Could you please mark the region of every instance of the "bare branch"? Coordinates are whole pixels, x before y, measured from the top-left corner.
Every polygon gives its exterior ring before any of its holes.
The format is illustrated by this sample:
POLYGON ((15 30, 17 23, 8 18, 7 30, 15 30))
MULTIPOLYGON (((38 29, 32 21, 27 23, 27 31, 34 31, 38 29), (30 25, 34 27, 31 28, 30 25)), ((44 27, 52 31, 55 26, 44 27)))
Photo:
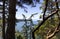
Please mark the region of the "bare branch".
POLYGON ((52 14, 44 19, 41 23, 39 23, 37 28, 32 32, 32 35, 33 39, 35 39, 34 34, 35 31, 39 29, 40 26, 41 28, 41 26, 46 20, 54 15, 55 15, 58 10, 58 8, 56 11, 52 12, 52 14))
MULTIPOLYGON (((39 24, 37 28, 32 32, 32 35, 33 39, 35 39, 34 32, 39 29, 39 26, 40 28, 42 24, 49 18, 56 14, 57 14, 58 10, 59 12, 58 5, 57 0, 56 0, 56 4, 57 10, 53 12, 52 13, 51 15, 45 18, 45 13, 47 9, 48 0, 46 0, 46 4, 47 2, 44 12, 43 17, 43 21, 40 23, 39 24)), ((60 30, 56 30, 59 28, 60 24, 60 22, 58 26, 52 34, 48 36, 48 38, 53 37, 56 33, 57 32, 60 30)), ((50 31, 49 30, 49 32, 50 32, 50 31)))
POLYGON ((32 14, 29 18, 30 19, 35 15, 39 14, 37 13, 32 14))
POLYGON ((50 29, 47 34, 48 37, 51 31, 51 29, 50 29))
MULTIPOLYGON (((59 11, 59 8, 57 0, 55 0, 56 4, 56 7, 59 11)), ((57 14, 59 21, 60 24, 60 17, 58 12, 57 10, 57 14)), ((59 26, 58 25, 58 27, 59 27, 59 26)))
POLYGON ((22 15, 24 18, 25 20, 26 18, 26 17, 23 13, 22 15))
POLYGON ((55 29, 53 33, 49 35, 47 35, 47 39, 49 39, 53 37, 55 34, 56 36, 56 32, 57 33, 60 31, 58 26, 60 26, 60 22, 57 27, 55 29))
POLYGON ((43 17, 43 21, 45 19, 45 15, 47 8, 48 4, 48 0, 46 0, 45 3, 45 7, 43 17))
MULTIPOLYGON (((56 33, 60 31, 59 26, 60 28, 60 20, 58 25, 55 29, 53 33, 46 37, 48 38, 52 38, 56 33)), ((57 0, 55 0, 56 4, 56 8, 59 10, 58 4, 57 0)), ((57 10, 57 14, 59 21, 60 19, 58 12, 57 10)))

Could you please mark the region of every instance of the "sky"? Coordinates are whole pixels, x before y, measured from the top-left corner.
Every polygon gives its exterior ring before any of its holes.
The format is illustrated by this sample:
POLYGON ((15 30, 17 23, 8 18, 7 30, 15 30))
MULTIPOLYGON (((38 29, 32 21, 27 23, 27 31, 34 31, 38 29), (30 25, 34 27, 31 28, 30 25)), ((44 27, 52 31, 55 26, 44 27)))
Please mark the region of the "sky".
MULTIPOLYGON (((42 13, 41 14, 42 10, 40 10, 40 8, 41 4, 36 4, 36 7, 31 7, 31 5, 27 6, 29 5, 23 5, 28 8, 25 10, 29 11, 26 13, 23 8, 22 8, 18 6, 15 7, 18 9, 16 13, 16 18, 19 19, 23 19, 22 13, 23 14, 25 15, 27 19, 32 15, 30 14, 39 13, 37 15, 33 15, 35 16, 31 18, 34 20, 39 20, 40 13, 41 15, 42 13)), ((43 0, 40 0, 40 2, 43 2, 43 0)), ((0 2, 1 5, 3 3, 1 2, 0 2)))
MULTIPOLYGON (((40 11, 40 6, 42 5, 38 4, 37 3, 36 7, 32 7, 27 5, 23 5, 27 7, 27 9, 25 9, 29 12, 25 13, 27 12, 23 11, 25 10, 21 8, 17 6, 16 8, 19 10, 16 12, 16 18, 19 19, 23 19, 22 13, 23 14, 25 15, 27 19, 32 15, 30 14, 39 13, 32 18, 34 22, 35 21, 40 20, 39 19, 40 14, 43 14, 41 13, 42 11, 41 9, 40 11)), ((17 30, 21 31, 22 29, 22 27, 23 23, 21 22, 19 23, 17 23, 16 30, 17 30)), ((37 22, 35 22, 35 23, 36 23, 37 22)))
MULTIPOLYGON (((29 5, 30 6, 26 5, 23 5, 27 7, 26 11, 27 9, 28 12, 27 13, 24 11, 25 10, 20 7, 16 6, 16 7, 18 10, 16 13, 16 18, 19 19, 23 19, 22 13, 23 14, 27 17, 27 19, 32 15, 30 14, 39 13, 33 17, 32 16, 33 21, 39 20, 39 17, 42 13, 41 14, 42 10, 40 10, 40 6, 42 6, 40 4, 36 4, 36 7, 32 7, 29 5)), ((17 23, 16 30, 21 30, 22 26, 22 23, 17 23), (19 24, 20 24, 20 25, 19 26, 19 24)), ((1 2, 0 2, 1 5, 3 3, 1 2)), ((42 0, 41 1, 42 3, 42 0)))
MULTIPOLYGON (((17 6, 15 7, 19 10, 16 12, 16 18, 19 19, 23 19, 22 13, 23 14, 25 15, 27 19, 32 15, 30 14, 39 13, 37 15, 33 15, 35 16, 31 18, 34 20, 39 20, 40 13, 41 15, 42 13, 41 14, 42 10, 40 10, 40 8, 41 4, 36 4, 36 7, 32 7, 29 5, 30 6, 26 5, 23 5, 27 7, 27 9, 25 9, 29 12, 26 13, 23 8, 17 6)), ((41 1, 42 3, 42 0, 41 1)))

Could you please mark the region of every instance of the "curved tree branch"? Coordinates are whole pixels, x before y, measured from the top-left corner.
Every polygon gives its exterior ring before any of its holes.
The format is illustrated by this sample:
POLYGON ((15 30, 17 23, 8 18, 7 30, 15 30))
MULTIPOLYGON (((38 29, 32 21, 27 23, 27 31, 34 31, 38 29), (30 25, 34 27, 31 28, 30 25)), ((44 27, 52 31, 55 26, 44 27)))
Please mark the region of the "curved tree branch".
POLYGON ((56 35, 56 32, 57 34, 60 30, 58 30, 59 27, 58 26, 60 26, 60 23, 59 23, 57 27, 55 29, 53 33, 49 35, 47 35, 46 39, 50 39, 51 38, 55 35, 56 35))
MULTIPOLYGON (((56 8, 59 10, 58 2, 59 1, 55 0, 56 4, 56 8)), ((59 21, 60 24, 60 19, 59 12, 57 10, 57 14, 59 21)), ((58 25, 58 27, 59 27, 59 26, 58 25)))
MULTIPOLYGON (((33 39, 35 39, 35 37, 34 32, 39 29, 39 26, 40 28, 42 24, 49 18, 56 14, 58 15, 59 21, 60 19, 59 14, 58 13, 59 9, 57 0, 55 0, 56 4, 56 6, 57 10, 53 12, 52 13, 51 15, 45 18, 45 13, 47 9, 47 4, 46 5, 45 10, 43 16, 43 21, 40 23, 39 24, 37 28, 32 32, 32 35, 33 39)), ((54 32, 50 35, 47 37, 51 37, 49 36, 53 37, 57 31, 55 31, 59 28, 60 24, 60 22, 57 28, 56 28, 54 32)), ((49 0, 46 0, 47 3, 49 3, 47 1, 49 0)))
MULTIPOLYGON (((47 35, 47 39, 49 39, 53 37, 55 34, 56 36, 56 32, 57 34, 60 30, 59 27, 60 29, 60 19, 58 11, 57 10, 57 15, 59 20, 59 24, 58 25, 55 29, 53 33, 48 36, 47 35)), ((55 0, 56 4, 56 8, 59 10, 58 4, 57 0, 55 0)))
POLYGON ((32 35, 33 39, 35 39, 34 32, 40 28, 38 27, 42 27, 41 26, 46 20, 54 15, 55 15, 58 10, 58 8, 56 11, 52 12, 52 14, 44 19, 41 23, 39 23, 37 28, 32 32, 32 35))

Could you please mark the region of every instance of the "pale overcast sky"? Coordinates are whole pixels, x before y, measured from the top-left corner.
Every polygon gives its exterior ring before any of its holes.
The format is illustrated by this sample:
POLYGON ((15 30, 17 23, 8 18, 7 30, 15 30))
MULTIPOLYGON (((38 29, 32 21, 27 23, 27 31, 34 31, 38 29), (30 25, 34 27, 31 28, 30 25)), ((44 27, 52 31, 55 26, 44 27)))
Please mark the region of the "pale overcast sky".
POLYGON ((16 18, 19 19, 23 19, 23 18, 22 14, 26 15, 27 19, 28 18, 32 15, 31 14, 35 13, 39 13, 32 18, 32 19, 36 20, 40 18, 39 17, 42 11, 40 9, 40 4, 37 4, 36 7, 33 7, 25 5, 27 8, 28 13, 25 12, 24 9, 21 8, 17 6, 18 11, 16 13, 16 18))
MULTIPOLYGON (((41 11, 42 13, 42 10, 40 10, 40 6, 42 6, 40 4, 36 4, 36 7, 32 7, 27 5, 23 5, 27 7, 27 9, 26 9, 28 12, 27 14, 24 10, 23 8, 22 10, 22 8, 17 6, 16 8, 19 10, 16 12, 16 18, 19 19, 23 19, 23 18, 22 14, 26 15, 27 19, 28 18, 32 15, 31 14, 35 13, 39 13, 32 18, 34 20, 38 20, 40 15, 41 13, 42 15, 41 11)), ((41 3, 43 0, 40 0, 41 3)), ((3 3, 1 2, 0 2, 1 5, 3 3)))
MULTIPOLYGON (((38 20, 40 15, 41 13, 42 15, 41 11, 42 13, 42 10, 40 10, 40 6, 42 6, 40 4, 36 4, 36 7, 32 7, 27 5, 23 5, 27 7, 27 9, 25 9, 29 12, 27 13, 24 11, 25 10, 17 6, 16 8, 19 10, 16 12, 16 18, 19 19, 23 19, 23 18, 22 14, 26 15, 27 19, 28 18, 32 15, 31 14, 35 13, 39 13, 32 18, 34 20, 38 20)), ((40 2, 43 2, 43 0, 40 0, 40 2)))

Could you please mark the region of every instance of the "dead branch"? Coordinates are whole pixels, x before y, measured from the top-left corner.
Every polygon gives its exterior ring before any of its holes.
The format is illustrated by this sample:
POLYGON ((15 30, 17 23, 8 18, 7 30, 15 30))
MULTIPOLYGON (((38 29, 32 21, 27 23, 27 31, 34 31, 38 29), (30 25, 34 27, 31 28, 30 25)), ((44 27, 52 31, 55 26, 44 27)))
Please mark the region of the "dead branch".
MULTIPOLYGON (((45 9, 43 16, 43 21, 40 23, 39 24, 37 28, 32 32, 32 35, 33 39, 35 39, 34 32, 39 29, 39 26, 40 28, 42 24, 49 18, 56 14, 57 14, 57 13, 59 10, 57 4, 57 0, 55 1, 56 3, 57 10, 53 12, 52 13, 52 14, 45 18, 45 13, 47 9, 47 4, 45 6, 46 6, 45 9)), ((57 27, 54 32, 50 35, 47 37, 49 38, 54 36, 57 31, 57 27)), ((46 0, 47 3, 49 3, 47 1, 49 0, 46 0)), ((59 23, 59 25, 60 25, 60 24, 59 23)), ((49 32, 50 32, 50 31, 49 30, 49 32)))
POLYGON ((52 12, 52 14, 44 19, 41 23, 39 23, 37 28, 32 32, 32 35, 33 39, 35 39, 34 32, 40 28, 38 27, 42 27, 41 26, 46 20, 54 15, 55 15, 58 10, 57 8, 56 11, 52 12))
POLYGON ((50 29, 47 34, 48 37, 51 31, 51 29, 50 29))
POLYGON ((46 39, 50 39, 51 38, 55 35, 56 35, 56 32, 57 34, 60 30, 59 28, 60 24, 60 22, 57 27, 55 29, 53 33, 49 35, 49 32, 48 34, 46 38, 46 39))
POLYGON ((48 0, 46 0, 45 3, 45 7, 43 17, 43 21, 45 19, 45 15, 47 8, 48 4, 48 0))
MULTIPOLYGON (((54 35, 60 31, 59 26, 60 28, 60 21, 59 21, 59 25, 55 28, 54 32, 48 36, 47 34, 47 39, 49 39, 53 37, 54 35)), ((56 8, 59 10, 58 4, 57 0, 55 0, 56 4, 56 8)), ((57 15, 59 20, 60 20, 60 18, 57 10, 57 15)))

